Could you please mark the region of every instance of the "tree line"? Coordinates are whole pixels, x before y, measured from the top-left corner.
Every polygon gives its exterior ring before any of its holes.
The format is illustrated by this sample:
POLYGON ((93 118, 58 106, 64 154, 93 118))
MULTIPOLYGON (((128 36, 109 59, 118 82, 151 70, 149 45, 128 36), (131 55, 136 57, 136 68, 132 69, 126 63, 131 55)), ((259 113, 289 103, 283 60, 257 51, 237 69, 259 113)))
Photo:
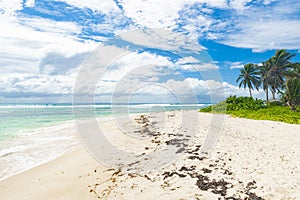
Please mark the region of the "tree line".
POLYGON ((269 91, 271 92, 273 101, 275 101, 276 94, 280 94, 281 100, 284 103, 290 106, 293 111, 295 111, 297 105, 300 105, 300 63, 291 62, 291 59, 297 54, 288 52, 283 49, 276 51, 274 56, 267 60, 259 64, 255 64, 251 63, 245 65, 241 70, 236 82, 239 83, 239 88, 244 87, 244 89, 248 88, 250 96, 252 97, 252 90, 257 89, 255 90, 263 89, 266 95, 266 100, 268 106, 269 103, 269 91))

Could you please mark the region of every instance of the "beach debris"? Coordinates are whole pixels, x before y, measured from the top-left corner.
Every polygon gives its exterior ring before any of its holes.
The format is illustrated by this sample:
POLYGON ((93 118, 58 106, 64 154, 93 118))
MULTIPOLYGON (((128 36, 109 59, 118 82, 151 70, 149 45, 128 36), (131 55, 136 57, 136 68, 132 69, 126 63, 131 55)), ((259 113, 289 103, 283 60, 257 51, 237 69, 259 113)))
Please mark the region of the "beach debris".
POLYGON ((189 156, 188 159, 195 160, 193 159, 197 159, 201 161, 205 159, 205 157, 195 156, 189 156))
MULTIPOLYGON (((233 159, 228 156, 226 152, 217 152, 218 157, 214 159, 207 158, 207 154, 200 154, 201 146, 200 144, 188 144, 189 140, 188 135, 181 134, 178 130, 170 128, 170 132, 158 132, 155 126, 158 122, 152 121, 151 116, 144 114, 135 119, 138 125, 138 129, 134 132, 144 136, 146 135, 152 137, 149 141, 158 145, 162 144, 176 146, 178 149, 175 154, 181 154, 184 164, 180 166, 176 165, 170 165, 168 169, 164 169, 154 174, 145 174, 145 172, 134 173, 130 167, 142 161, 138 161, 131 163, 126 166, 121 166, 117 169, 113 169, 113 168, 106 170, 112 174, 109 180, 105 185, 98 186, 89 187, 89 192, 96 194, 97 198, 104 198, 118 193, 118 187, 122 186, 122 191, 124 192, 126 188, 137 189, 143 193, 144 189, 140 184, 136 184, 135 179, 141 179, 144 181, 150 181, 152 184, 157 182, 162 189, 171 192, 183 187, 182 185, 176 185, 181 178, 186 182, 194 184, 195 189, 198 188, 195 192, 195 197, 203 191, 217 195, 218 199, 231 200, 265 200, 254 192, 257 188, 255 179, 247 183, 243 181, 236 179, 235 175, 227 164, 233 159), (124 185, 128 180, 130 184, 124 185)), ((136 156, 137 158, 148 159, 143 157, 149 149, 157 150, 151 146, 145 146, 145 152, 136 156)), ((176 117, 173 114, 168 117, 176 117)))
POLYGON ((183 147, 181 148, 180 148, 175 152, 176 154, 180 153, 185 152, 186 149, 183 147))
POLYGON ((199 189, 204 191, 208 191, 209 189, 212 193, 216 194, 220 194, 222 196, 226 196, 227 192, 227 189, 231 187, 231 184, 223 179, 216 181, 218 180, 214 180, 216 179, 210 180, 208 176, 201 175, 197 175, 197 180, 196 184, 199 189))
POLYGON ((212 170, 205 168, 204 168, 201 170, 205 173, 211 173, 212 171, 212 170))
POLYGON ((183 139, 185 138, 181 139, 175 138, 167 141, 166 140, 166 144, 169 145, 174 145, 179 148, 180 147, 187 147, 188 145, 183 142, 188 141, 188 139, 183 139))
POLYGON ((193 165, 188 168, 184 166, 183 166, 178 170, 181 171, 194 171, 196 168, 197 167, 193 165))
MULTIPOLYGON (((141 135, 142 136, 148 135, 149 136, 159 136, 162 134, 158 131, 154 131, 154 129, 155 125, 159 122, 149 120, 150 116, 146 115, 141 115, 140 117, 135 119, 135 120, 139 126, 140 127, 139 130, 135 130, 134 133, 137 133, 141 135)), ((156 143, 160 144, 160 141, 156 141, 155 139, 154 143, 156 143)))
POLYGON ((175 171, 173 172, 165 172, 161 175, 164 176, 163 180, 164 180, 169 177, 172 177, 174 175, 178 175, 180 177, 184 177, 188 176, 185 174, 181 174, 175 171))

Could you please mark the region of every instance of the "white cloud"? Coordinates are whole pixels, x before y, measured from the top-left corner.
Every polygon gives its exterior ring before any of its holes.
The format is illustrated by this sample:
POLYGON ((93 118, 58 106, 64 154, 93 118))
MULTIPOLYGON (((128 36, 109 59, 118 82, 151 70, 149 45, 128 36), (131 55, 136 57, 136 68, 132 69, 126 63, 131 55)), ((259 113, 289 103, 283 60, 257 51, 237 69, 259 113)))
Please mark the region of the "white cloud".
MULTIPOLYGON (((0 65, 3 76, 0 77, 0 95, 11 101, 19 99, 27 100, 39 98, 39 102, 43 97, 47 102, 51 96, 57 96, 56 100, 62 101, 64 95, 70 96, 72 93, 77 72, 78 67, 84 59, 83 55, 86 55, 94 49, 97 44, 91 41, 80 41, 76 36, 77 33, 81 32, 81 28, 71 22, 58 22, 41 18, 17 18, 13 16, 0 15, 0 42, 1 46, 0 53, 0 65)), ((66 97, 68 102, 70 98, 66 97)))
POLYGON ((219 65, 218 67, 213 61, 205 63, 202 62, 198 59, 194 57, 190 56, 186 57, 184 57, 179 59, 174 65, 174 68, 189 71, 202 71, 215 70, 219 69, 219 65))
POLYGON ((1 46, 0 53, 0 66, 9 68, 8 72, 12 72, 13 70, 27 72, 37 72, 38 68, 37 64, 50 53, 55 52, 65 56, 70 57, 84 52, 88 52, 92 50, 96 47, 96 43, 87 41, 85 42, 78 41, 76 37, 72 36, 73 31, 77 31, 78 29, 74 24, 67 22, 57 22, 41 19, 29 19, 25 20, 32 27, 25 26, 19 24, 17 19, 5 16, 0 16, 0 26, 2 27, 0 30, 0 42, 1 46), (38 31, 30 27, 42 29, 43 31, 38 31))
POLYGON ((245 66, 241 63, 243 62, 227 62, 226 65, 227 65, 231 68, 229 69, 240 69, 244 67, 245 66))
MULTIPOLYGON (((213 91, 220 98, 222 83, 215 81, 205 81, 194 78, 186 78, 182 81, 173 79, 177 77, 168 70, 168 69, 176 71, 174 63, 170 62, 166 57, 160 56, 145 52, 141 53, 134 52, 123 56, 110 66, 98 83, 96 95, 98 99, 108 99, 109 95, 113 95, 114 100, 120 102, 127 102, 130 97, 134 96, 136 102, 142 99, 146 99, 150 102, 157 102, 163 99, 174 102, 174 95, 183 99, 187 102, 195 97, 193 93, 207 97, 210 95, 209 91, 213 91), (160 77, 164 77, 164 81, 160 80, 160 77), (208 85, 213 88, 208 89, 208 85)), ((199 66, 200 70, 211 69, 211 68, 215 69, 216 65, 212 63, 210 64, 199 66)), ((186 59, 182 58, 180 61, 194 61, 198 60, 192 57, 187 57, 186 59)), ((193 66, 193 70, 195 70, 195 66, 193 66)), ((190 68, 186 70, 191 70, 190 68)))
POLYGON ((55 76, 39 75, 12 73, 5 76, 0 76, 0 88, 2 95, 5 94, 18 96, 19 93, 23 95, 27 93, 30 94, 40 94, 49 95, 53 94, 66 95, 71 95, 73 90, 74 81, 75 81, 76 74, 60 75, 55 76))
POLYGON ((234 65, 229 67, 231 68, 229 69, 240 69, 244 67, 244 65, 234 65))
POLYGON ((255 21, 246 23, 242 23, 244 24, 239 26, 243 31, 231 34, 224 42, 225 44, 235 46, 237 47, 250 48, 257 52, 272 49, 279 49, 283 48, 290 49, 300 49, 300 37, 299 33, 300 21, 274 20, 276 21, 266 21, 260 22, 255 21))
POLYGON ((249 2, 254 1, 252 0, 231 0, 229 4, 230 4, 230 7, 239 11, 243 11, 243 10, 247 9, 246 3, 247 4, 249 2))
POLYGON ((64 0, 66 3, 72 5, 76 7, 83 8, 89 8, 95 11, 99 11, 106 14, 112 12, 120 12, 119 8, 118 7, 113 0, 102 0, 98 1, 92 0, 84 0, 86 1, 78 0, 64 0))
POLYGON ((39 17, 30 17, 32 18, 26 17, 19 17, 18 20, 23 26, 37 30, 40 32, 44 32, 56 34, 63 35, 67 37, 81 33, 81 27, 77 26, 74 22, 64 22, 56 21, 39 17))
POLYGON ((196 3, 204 3, 212 7, 223 8, 227 7, 227 0, 213 0, 215 1, 207 0, 184 0, 186 1, 178 0, 174 0, 170 3, 169 1, 153 0, 142 0, 144 1, 136 0, 121 0, 120 2, 124 9, 125 15, 131 18, 138 24, 144 27, 153 28, 168 28, 173 29, 176 25, 176 21, 179 17, 179 13, 186 5, 190 5, 196 3))
MULTIPOLYGON (((187 78, 182 81, 177 81, 172 79, 167 81, 166 84, 169 85, 173 85, 174 88, 177 88, 176 93, 180 95, 184 95, 188 96, 191 95, 189 90, 187 90, 186 86, 188 85, 195 93, 197 95, 205 97, 209 96, 214 100, 218 101, 222 100, 230 95, 244 96, 248 96, 248 90, 239 89, 238 86, 233 85, 227 82, 221 82, 213 80, 202 80, 195 78, 187 78)), ((262 91, 253 91, 254 98, 255 97, 257 97, 262 98, 264 95, 262 91)))
POLYGON ((199 51, 205 48, 201 46, 200 46, 197 40, 194 40, 194 38, 189 38, 188 36, 184 35, 181 33, 177 33, 164 29, 146 29, 142 30, 137 30, 121 32, 119 34, 120 38, 127 41, 131 42, 135 44, 149 47, 156 48, 164 50, 176 51, 180 51, 183 49, 187 49, 191 51, 199 51))
POLYGON ((138 0, 122 0, 121 3, 123 6, 125 13, 125 15, 131 18, 138 24, 145 27, 152 28, 173 28, 176 24, 175 20, 179 17, 178 12, 183 7, 186 2, 184 1, 180 1, 176 0, 171 3, 169 1, 151 0, 140 1, 138 0))
POLYGON ((202 64, 188 64, 180 65, 177 67, 183 70, 192 71, 203 71, 214 70, 218 70, 219 68, 216 64, 212 63, 204 63, 202 64))
POLYGON ((4 0, 0 0, 0 11, 2 10, 6 13, 4 14, 13 15, 15 14, 15 11, 21 10, 23 7, 22 3, 24 2, 21 0, 8 0, 10 1, 4 0))
MULTIPOLYGON (((298 12, 300 8, 300 2, 297 0, 278 2, 275 4, 268 7, 260 6, 250 7, 241 14, 236 16, 236 20, 234 20, 230 32, 227 31, 219 41, 224 44, 244 48, 252 48, 254 52, 259 52, 267 50, 278 49, 282 48, 289 49, 299 49, 300 39, 299 30, 300 32, 300 24, 298 12)), ((265 4, 270 4, 272 1, 265 1, 265 4)))
POLYGON ((197 58, 190 56, 186 57, 184 57, 179 59, 176 63, 178 65, 190 63, 199 63, 200 62, 197 58))
MULTIPOLYGON (((98 84, 96 86, 96 91, 94 91, 94 85, 89 85, 89 82, 85 85, 80 85, 81 88, 84 88, 84 92, 90 91, 91 95, 95 94, 98 101, 110 101, 111 95, 115 95, 118 100, 121 101, 126 102, 129 97, 137 92, 143 85, 148 84, 152 86, 159 83, 160 77, 170 75, 169 71, 170 71, 169 65, 173 65, 167 58, 159 55, 152 54, 148 52, 139 53, 137 52, 131 52, 129 53, 124 53, 114 61, 107 66, 103 75, 99 77, 95 77, 91 78, 90 73, 97 73, 90 70, 87 72, 81 71, 80 73, 88 78, 95 80, 99 79, 98 80, 98 84), (87 88, 93 88, 92 90, 88 90, 87 88)), ((144 87, 145 90, 151 90, 147 87, 144 87)), ((102 62, 98 58, 98 62, 102 62)), ((103 63, 97 63, 100 65, 103 63)), ((148 93, 144 91, 144 93, 148 93)), ((85 68, 81 69, 84 70, 85 68)), ((93 63, 95 62, 91 61, 93 63)))
MULTIPOLYGON (((299 3, 294 0, 287 2, 282 2, 267 8, 263 6, 259 6, 258 2, 251 0, 211 1, 203 0, 198 1, 194 0, 181 1, 177 0, 170 3, 166 1, 150 0, 140 1, 124 0, 120 2, 124 9, 126 16, 131 18, 138 26, 156 29, 166 29, 170 30, 178 28, 183 29, 187 34, 186 36, 193 40, 190 44, 194 44, 198 37, 212 39, 231 46, 246 48, 251 48, 255 51, 263 51, 269 49, 283 48, 292 49, 299 49, 299 20, 294 20, 285 17, 292 13, 296 13, 299 8, 299 3), (211 12, 200 11, 194 8, 194 3, 204 3, 209 6, 208 10, 215 8, 219 8, 228 13, 233 18, 223 19, 215 19, 211 12)), ((156 35, 151 33, 149 38, 145 37, 141 31, 140 33, 131 34, 131 37, 125 34, 120 38, 140 44, 142 40, 147 44, 152 43, 149 39, 156 40, 156 47, 162 47, 170 51, 172 45, 163 46, 159 39, 151 37, 156 35)), ((265 0, 261 2, 267 6, 274 2, 273 0, 265 0)), ((169 41, 172 41, 171 36, 169 41)))
MULTIPOLYGON (((164 82, 149 82, 148 80, 136 79, 123 79, 119 82, 102 81, 99 85, 96 94, 96 100, 109 101, 113 98, 114 102, 126 102, 129 100, 137 102, 175 102, 176 98, 181 100, 183 102, 188 102, 198 96, 200 96, 202 100, 217 102, 222 100, 229 95, 248 96, 248 90, 239 89, 238 87, 225 82, 221 82, 213 80, 200 80, 196 78, 187 78, 183 80, 179 80, 169 79, 164 82)), ((12 74, 0 77, 0 96, 8 98, 20 98, 25 97, 33 99, 56 95, 63 102, 62 95, 68 95, 63 99, 66 99, 71 96, 76 78, 76 70, 65 75, 56 75, 52 76, 46 75, 16 74, 12 74)), ((263 97, 264 95, 261 90, 260 92, 254 91, 253 94, 257 97, 263 97)))
MULTIPOLYGON (((175 90, 181 95, 189 96, 185 85, 189 85, 199 95, 208 95, 210 91, 217 95, 223 87, 227 93, 247 95, 247 91, 240 90, 230 84, 210 80, 206 81, 188 78, 180 81, 175 78, 176 70, 197 71, 216 70, 220 67, 215 63, 202 63, 195 57, 190 56, 184 57, 186 52, 192 52, 196 54, 206 49, 197 43, 200 38, 213 39, 228 45, 245 48, 251 48, 255 51, 280 48, 295 49, 300 49, 299 20, 294 17, 285 17, 297 13, 300 7, 300 3, 295 0, 277 4, 269 8, 254 6, 255 2, 248 4, 251 0, 213 0, 175 0, 171 2, 155 0, 119 0, 121 10, 114 0, 99 1, 63 0, 70 5, 70 11, 74 7, 81 8, 85 12, 87 8, 93 9, 93 14, 106 14, 96 23, 88 21, 83 25, 76 22, 65 22, 36 17, 25 17, 28 15, 16 14, 23 6, 32 7, 36 4, 34 0, 12 0, 8 1, 0 0, 0 13, 6 13, 0 16, 0 65, 6 78, 0 78, 0 87, 3 92, 10 93, 18 93, 71 94, 72 88, 80 61, 97 47, 97 43, 79 37, 87 27, 96 33, 107 34, 116 34, 123 40, 137 45, 169 51, 173 53, 182 54, 183 58, 174 63, 166 57, 149 53, 140 53, 134 52, 121 58, 106 72, 100 85, 101 89, 107 93, 113 90, 118 83, 115 81, 120 81, 120 94, 129 94, 136 91, 133 86, 137 87, 149 84, 142 90, 149 95, 167 95, 166 90, 162 90, 162 84, 175 90), (215 16, 214 8, 218 8, 237 18, 222 19, 215 16), (205 4, 205 8, 201 8, 201 4, 205 4), (183 32, 176 32, 178 29, 183 32)), ((86 36, 106 42, 106 37, 95 35, 86 36)), ((242 63, 238 62, 230 64, 231 69, 242 67, 242 63)), ((266 5, 272 4, 273 0, 261 0, 260 2, 266 5)))
POLYGON ((267 5, 273 2, 276 2, 278 0, 264 0, 263 3, 263 4, 267 5))
POLYGON ((25 2, 25 6, 28 7, 34 7, 35 3, 35 0, 28 0, 25 2))
MULTIPOLYGON (((221 82, 213 80, 202 80, 195 78, 187 78, 183 80, 179 80, 169 79, 164 82, 158 83, 151 83, 143 81, 136 79, 125 80, 119 83, 116 90, 115 87, 111 87, 111 83, 105 83, 106 85, 101 88, 101 93, 102 94, 98 93, 98 97, 112 93, 113 93, 113 100, 117 102, 127 102, 131 97, 136 102, 142 101, 143 102, 158 102, 163 99, 167 102, 175 102, 176 98, 181 100, 185 102, 188 102, 193 99, 197 96, 203 101, 207 101, 218 102, 223 100, 230 95, 245 96, 249 96, 248 90, 239 89, 238 86, 235 86, 226 82, 221 82)), ((263 98, 264 96, 263 91, 252 91, 254 97, 263 98)))
POLYGON ((167 57, 165 57, 145 52, 142 53, 132 52, 118 59, 103 75, 102 80, 109 81, 119 81, 125 77, 134 79, 137 78, 143 79, 148 77, 152 78, 158 75, 162 75, 166 73, 169 65, 170 67, 173 63, 169 61, 167 57), (158 66, 165 66, 165 70, 162 71, 158 66))
POLYGON ((187 78, 183 80, 179 80, 169 79, 164 82, 156 83, 158 82, 152 82, 142 81, 139 79, 129 79, 123 80, 118 83, 110 83, 106 82, 99 91, 100 91, 97 96, 105 95, 112 93, 113 95, 113 101, 118 102, 127 102, 129 98, 134 98, 136 102, 146 100, 149 102, 158 102, 164 100, 167 102, 174 102, 176 98, 185 103, 190 101, 194 99, 199 95, 205 99, 209 99, 211 98, 216 101, 223 100, 228 91, 234 91, 238 88, 227 83, 218 82, 213 80, 201 80, 194 78, 187 78), (110 87, 114 84, 114 87, 110 87))

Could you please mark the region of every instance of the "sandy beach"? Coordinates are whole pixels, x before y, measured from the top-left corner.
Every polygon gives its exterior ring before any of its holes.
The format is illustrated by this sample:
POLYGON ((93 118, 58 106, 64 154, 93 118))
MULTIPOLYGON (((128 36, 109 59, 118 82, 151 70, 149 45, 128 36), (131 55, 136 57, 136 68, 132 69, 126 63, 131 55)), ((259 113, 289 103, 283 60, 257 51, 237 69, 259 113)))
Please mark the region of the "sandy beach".
POLYGON ((119 165, 114 167, 98 162, 81 146, 49 162, 8 178, 0 182, 0 193, 1 199, 9 200, 18 199, 118 199, 204 199, 210 200, 219 199, 270 199, 274 200, 285 199, 300 199, 300 126, 270 121, 258 121, 236 118, 225 115, 219 118, 212 114, 202 113, 195 111, 170 111, 163 114, 156 113, 139 115, 133 115, 131 123, 124 121, 109 120, 101 123, 101 130, 112 145, 125 152, 133 153, 138 161, 126 166, 119 165), (217 143, 208 155, 200 154, 208 131, 213 129, 215 119, 223 119, 221 130, 216 136, 217 143), (174 157, 166 164, 155 163, 151 156, 145 159, 145 155, 155 155, 155 152, 164 152, 170 148, 175 148, 174 157), (145 160, 156 165, 155 169, 147 170, 142 169, 145 160), (126 135, 121 132, 128 129, 132 134, 126 135))

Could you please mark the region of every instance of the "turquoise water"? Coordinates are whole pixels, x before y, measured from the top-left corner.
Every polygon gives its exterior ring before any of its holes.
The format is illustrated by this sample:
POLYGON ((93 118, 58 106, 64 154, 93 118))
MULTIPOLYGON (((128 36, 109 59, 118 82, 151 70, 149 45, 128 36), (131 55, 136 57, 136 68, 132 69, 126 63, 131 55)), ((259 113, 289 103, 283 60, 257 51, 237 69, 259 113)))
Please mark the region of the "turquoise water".
MULTIPOLYGON (((19 132, 24 131, 28 131, 37 128, 46 127, 59 124, 64 122, 69 121, 74 119, 73 114, 73 110, 71 105, 31 105, 0 105, 0 140, 4 140, 9 138, 13 138, 17 136, 19 132)), ((99 116, 104 116, 110 114, 109 107, 105 106, 95 107, 95 114, 99 116)), ((82 107, 82 118, 85 115, 85 111, 87 111, 88 107, 82 107)))
MULTIPOLYGON (((66 122, 67 121, 74 120, 73 110, 73 106, 69 104, 0 104, 0 141, 8 139, 17 137, 19 132, 29 131, 33 129, 55 125, 66 122)), ((189 104, 181 105, 159 104, 147 104, 123 105, 117 105, 113 106, 106 104, 100 104, 98 105, 82 105, 77 107, 76 112, 80 114, 77 115, 81 118, 85 118, 95 116, 99 117, 103 116, 103 117, 118 113, 133 113, 156 112, 170 110, 181 110, 179 109, 189 110, 198 109, 208 104, 189 104)))
POLYGON ((207 105, 203 104, 189 105, 191 104, 181 105, 158 104, 120 105, 113 106, 101 104, 99 105, 82 105, 74 107, 70 104, 38 104, 8 105, 0 104, 0 180, 21 172, 48 161, 79 145, 79 141, 76 138, 76 133, 75 129, 76 125, 74 116, 78 119, 86 119, 92 117, 107 117, 111 118, 112 115, 118 115, 130 113, 144 113, 157 112, 171 110, 195 110, 207 105))

